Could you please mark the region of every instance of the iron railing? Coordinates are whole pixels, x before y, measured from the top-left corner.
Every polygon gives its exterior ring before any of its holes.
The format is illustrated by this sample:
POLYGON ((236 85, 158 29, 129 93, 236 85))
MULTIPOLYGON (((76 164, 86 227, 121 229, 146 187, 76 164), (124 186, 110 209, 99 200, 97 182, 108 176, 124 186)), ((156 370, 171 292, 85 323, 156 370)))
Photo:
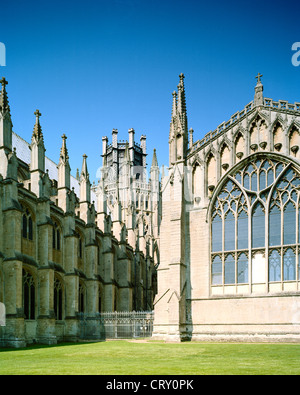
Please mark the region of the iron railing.
POLYGON ((147 312, 143 311, 141 312, 108 312, 96 314, 95 316, 90 316, 83 313, 79 313, 80 339, 121 339, 140 338, 151 337, 153 328, 154 311, 149 311, 147 312))

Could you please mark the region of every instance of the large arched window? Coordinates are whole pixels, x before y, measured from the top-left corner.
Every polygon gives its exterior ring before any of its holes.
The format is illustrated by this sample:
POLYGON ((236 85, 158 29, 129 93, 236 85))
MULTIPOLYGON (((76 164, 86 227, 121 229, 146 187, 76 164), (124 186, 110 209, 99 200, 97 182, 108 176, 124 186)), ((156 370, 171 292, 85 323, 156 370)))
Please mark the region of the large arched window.
POLYGON ((292 163, 288 163, 273 155, 269 158, 264 155, 256 154, 253 160, 242 168, 236 168, 229 174, 220 191, 214 199, 211 211, 211 286, 218 285, 259 284, 293 282, 298 281, 300 272, 298 258, 300 243, 300 175, 292 163))

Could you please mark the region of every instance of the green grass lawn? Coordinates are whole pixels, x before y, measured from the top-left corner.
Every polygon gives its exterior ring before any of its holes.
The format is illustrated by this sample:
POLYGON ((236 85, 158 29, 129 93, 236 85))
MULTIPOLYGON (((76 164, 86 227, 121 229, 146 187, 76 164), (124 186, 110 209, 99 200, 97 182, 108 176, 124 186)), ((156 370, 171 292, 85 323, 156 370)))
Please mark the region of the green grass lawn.
POLYGON ((27 375, 50 374, 60 374, 127 375, 170 375, 245 374, 254 375, 277 374, 300 374, 300 344, 241 344, 199 343, 195 342, 187 343, 169 343, 149 341, 143 342, 125 341, 111 341, 95 343, 69 344, 62 344, 55 346, 34 346, 23 349, 0 349, 0 374, 22 374, 27 375))

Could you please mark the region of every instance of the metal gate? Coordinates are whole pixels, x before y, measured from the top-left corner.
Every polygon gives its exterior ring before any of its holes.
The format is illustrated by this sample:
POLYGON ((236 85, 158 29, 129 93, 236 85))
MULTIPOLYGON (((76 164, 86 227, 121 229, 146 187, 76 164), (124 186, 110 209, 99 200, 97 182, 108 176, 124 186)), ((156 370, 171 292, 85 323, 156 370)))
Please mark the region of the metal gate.
POLYGON ((82 313, 79 314, 80 326, 80 339, 123 339, 152 337, 154 311, 149 312, 110 312, 100 313, 92 317, 82 313))

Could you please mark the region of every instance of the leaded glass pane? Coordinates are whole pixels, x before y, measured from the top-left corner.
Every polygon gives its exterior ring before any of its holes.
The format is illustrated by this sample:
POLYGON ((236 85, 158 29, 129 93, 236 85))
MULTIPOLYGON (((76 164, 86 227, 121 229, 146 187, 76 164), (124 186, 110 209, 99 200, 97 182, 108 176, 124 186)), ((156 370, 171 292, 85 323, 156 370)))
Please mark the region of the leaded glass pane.
POLYGON ((278 177, 283 169, 284 168, 282 163, 279 163, 276 168, 276 177, 278 177))
POLYGON ((22 224, 22 236, 25 238, 27 238, 27 218, 25 214, 23 215, 22 224))
POLYGON ((225 284, 234 284, 235 282, 235 261, 234 256, 230 254, 230 255, 227 256, 225 260, 225 284))
POLYGON ((29 217, 28 224, 28 238, 29 240, 33 240, 33 223, 31 217, 29 217))
POLYGON ((289 168, 286 172, 285 174, 285 178, 289 181, 290 181, 294 178, 295 174, 293 170, 291 169, 293 168, 289 168))
POLYGON ((290 202, 285 206, 284 215, 283 234, 284 240, 284 244, 294 244, 296 241, 296 214, 295 207, 292 202, 290 202))
POLYGON ((274 181, 274 173, 273 169, 270 169, 267 174, 267 186, 270 186, 274 181))
POLYGON ((281 244, 281 213, 280 209, 276 206, 275 206, 270 210, 269 219, 269 245, 272 246, 276 246, 281 244))
POLYGON ((277 250, 273 250, 269 257, 269 281, 272 282, 277 281, 281 281, 281 264, 279 252, 277 250))
POLYGON ((213 259, 212 268, 212 283, 213 285, 217 285, 222 284, 222 262, 220 257, 218 256, 217 256, 213 259))
POLYGON ((265 171, 262 170, 260 173, 259 178, 260 186, 260 190, 264 189, 266 186, 266 175, 265 171))
POLYGON ((249 189, 249 176, 250 175, 246 174, 245 173, 243 182, 244 188, 249 189))
POLYGON ((284 253, 283 262, 283 269, 284 281, 288 281, 295 280, 296 276, 295 275, 296 271, 295 270, 296 261, 295 258, 295 254, 291 248, 290 248, 284 253))
POLYGON ((222 249, 222 220, 218 215, 216 216, 215 216, 212 222, 212 251, 214 252, 221 251, 222 249))
POLYGON ((229 211, 225 218, 225 230, 224 228, 225 236, 225 251, 235 250, 235 219, 234 215, 232 211, 229 211))
POLYGON ((248 247, 248 217, 247 213, 243 210, 239 213, 237 223, 237 248, 240 249, 247 249, 248 247))
POLYGON ((247 283, 248 281, 248 259, 246 255, 246 254, 242 253, 238 258, 237 265, 237 282, 240 283, 247 283))
POLYGON ((251 177, 251 190, 256 191, 257 191, 257 174, 255 173, 253 173, 251 177))
POLYGON ((241 173, 237 173, 235 177, 236 180, 240 183, 241 183, 241 173))
POLYGON ((263 211, 263 208, 261 204, 257 204, 253 212, 252 219, 252 246, 253 248, 257 248, 264 247, 265 245, 265 215, 263 211))

